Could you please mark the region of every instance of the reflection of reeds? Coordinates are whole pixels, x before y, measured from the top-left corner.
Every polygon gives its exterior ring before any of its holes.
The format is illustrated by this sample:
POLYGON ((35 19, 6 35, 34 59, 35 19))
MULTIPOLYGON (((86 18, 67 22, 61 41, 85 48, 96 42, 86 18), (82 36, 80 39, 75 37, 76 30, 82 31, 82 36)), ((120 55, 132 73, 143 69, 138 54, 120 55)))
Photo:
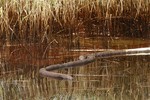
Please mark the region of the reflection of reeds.
MULTIPOLYGON (((67 39, 72 39, 74 35, 83 36, 83 34, 90 36, 96 35, 117 36, 145 36, 149 35, 150 1, 148 0, 0 0, 0 44, 5 44, 10 47, 14 43, 20 44, 12 49, 12 47, 8 48, 4 46, 0 56, 7 55, 4 60, 6 63, 5 67, 7 67, 6 70, 0 70, 8 72, 4 74, 4 76, 10 74, 15 76, 7 80, 11 80, 15 78, 20 80, 25 77, 30 78, 35 78, 38 71, 37 66, 32 66, 31 71, 26 70, 22 70, 29 75, 22 75, 16 74, 18 70, 12 67, 14 66, 21 67, 29 67, 29 65, 40 65, 49 64, 52 59, 40 62, 42 60, 37 58, 48 58, 49 54, 48 49, 53 45, 58 47, 64 45, 63 34, 71 36, 67 39), (49 43, 54 40, 54 36, 58 36, 61 35, 58 45, 53 44, 49 46, 49 43), (13 63, 12 66, 7 65, 7 58, 8 56, 13 63), (37 47, 36 44, 40 44, 37 47), (21 63, 19 66, 18 62, 21 63), (15 65, 15 61, 17 64, 15 65)), ((0 88, 3 88, 4 98, 10 99, 15 98, 26 98, 30 97, 39 98, 49 96, 47 97, 56 96, 61 96, 57 93, 63 92, 61 93, 68 92, 73 94, 81 93, 79 98, 83 99, 86 96, 90 97, 94 96, 99 99, 100 96, 105 99, 108 95, 112 99, 116 99, 116 96, 120 95, 119 99, 122 99, 126 93, 134 98, 139 95, 140 99, 149 92, 149 83, 148 76, 145 77, 146 83, 142 80, 145 74, 149 74, 149 63, 142 64, 147 67, 143 68, 137 63, 135 67, 134 64, 126 62, 127 63, 122 62, 126 67, 123 68, 121 64, 119 64, 120 60, 104 65, 100 63, 95 63, 95 65, 90 65, 86 67, 78 68, 74 69, 64 70, 64 72, 69 73, 74 73, 78 75, 80 73, 86 73, 84 74, 91 73, 84 77, 77 77, 77 80, 70 82, 64 82, 60 83, 55 80, 50 82, 46 80, 38 85, 34 82, 23 86, 24 88, 15 86, 11 84, 7 86, 1 84, 0 88), (117 74, 117 77, 113 76, 119 71, 128 75, 128 77, 120 77, 123 75, 117 74), (11 94, 12 95, 7 98, 7 94, 11 94), (110 68, 106 66, 115 65, 110 68), (20 96, 22 97, 16 97, 16 93, 20 96), (136 76, 140 74, 144 75, 142 76, 136 76), (100 68, 96 65, 101 65, 100 68), (98 74, 98 77, 93 75, 98 74), (50 95, 48 94, 53 93, 50 95)), ((109 41, 105 38, 105 43, 101 43, 102 47, 107 46, 104 48, 125 48, 134 47, 130 44, 136 45, 130 42, 124 44, 125 41, 121 42, 116 42, 114 41, 116 45, 108 45, 109 41)), ((82 46, 88 44, 84 38, 81 44, 79 39, 79 41, 77 37, 76 41, 78 46, 82 46)), ((93 48, 93 44, 99 44, 96 42, 92 42, 94 43, 89 46, 93 48)), ((58 62, 63 62, 65 58, 63 54, 62 61, 61 60, 58 62)), ((70 57, 68 61, 70 61, 70 59, 74 59, 74 57, 70 57)), ((138 46, 140 46, 141 41, 139 41, 138 46)), ((65 52, 67 56, 66 50, 62 52, 65 52)), ((51 52, 54 53, 55 49, 51 52)), ((68 43, 69 46, 72 43, 68 43)), ((77 99, 79 97, 75 95, 77 99)), ((65 95, 64 97, 69 98, 65 95)))
MULTIPOLYGON (((92 25, 98 24, 99 27, 96 27, 97 30, 101 29, 101 32, 105 31, 108 36, 110 34, 106 31, 108 31, 112 32, 114 29, 116 33, 118 29, 117 23, 117 19, 118 20, 124 24, 128 24, 131 22, 125 23, 124 21, 128 20, 135 21, 135 24, 132 26, 142 31, 147 31, 142 28, 135 25, 137 23, 141 23, 136 20, 136 18, 139 20, 143 20, 143 28, 146 24, 146 21, 149 21, 149 4, 150 4, 149 0, 94 0, 78 0, 80 1, 72 0, 25 0, 27 1, 19 0, 10 0, 4 1, 6 0, 1 0, 0 3, 0 34, 1 38, 5 38, 9 43, 12 40, 19 39, 27 41, 34 42, 39 39, 40 39, 44 36, 48 37, 52 35, 50 34, 56 34, 60 32, 73 33, 73 31, 81 30, 76 28, 82 24, 84 24, 86 28, 87 27, 89 26, 88 23, 92 25), (93 20, 97 20, 95 21, 93 23, 93 20), (92 20, 92 24, 90 23, 92 20)), ((94 26, 91 27, 94 28, 94 26)), ((126 31, 128 30, 123 30, 126 31)))
MULTIPOLYGON (((6 68, 6 70, 1 70, 9 73, 7 73, 2 75, 2 80, 0 86, 0 90, 2 91, 1 95, 3 95, 1 97, 8 99, 20 99, 18 98, 28 99, 32 98, 33 100, 42 99, 56 98, 65 99, 71 98, 80 99, 92 99, 94 98, 100 100, 98 99, 130 100, 134 99, 145 100, 149 97, 149 72, 150 74, 149 65, 150 65, 149 60, 150 59, 148 55, 144 56, 133 56, 121 57, 103 58, 99 58, 94 62, 88 65, 78 68, 58 70, 60 73, 64 73, 73 75, 75 80, 71 81, 64 81, 54 80, 47 78, 37 77, 38 68, 35 65, 34 67, 30 66, 30 69, 26 62, 26 65, 23 66, 25 67, 27 66, 28 68, 24 68, 22 69, 23 71, 20 76, 15 68, 12 72, 13 67, 11 66, 7 69, 12 71, 8 72, 6 68), (8 97, 7 94, 11 94, 8 97), (25 70, 25 69, 29 69, 30 70, 25 70), (15 82, 13 81, 16 80, 15 82)), ((25 51, 21 51, 22 50, 20 46, 17 52, 11 52, 12 53, 10 57, 12 57, 14 53, 15 53, 15 55, 19 54, 19 56, 21 55, 21 57, 27 55, 25 51)), ((70 53, 71 56, 68 61, 73 59, 82 53, 76 52, 72 52, 74 53, 70 53)), ((28 56, 30 60, 33 57, 38 57, 39 54, 34 52, 30 52, 33 53, 32 57, 28 56)), ((36 50, 36 46, 31 47, 34 51, 36 50)), ((69 57, 69 53, 63 52, 66 53, 63 58, 68 54, 69 57)), ((25 62, 26 59, 21 60, 25 62)), ((20 65, 16 66, 20 68, 20 65)), ((32 60, 31 60, 32 63, 34 61, 32 60)), ((29 64, 31 62, 29 61, 28 61, 29 64)), ((62 50, 60 53, 62 54, 62 50)), ((39 63, 40 65, 40 62, 36 62, 39 63)))

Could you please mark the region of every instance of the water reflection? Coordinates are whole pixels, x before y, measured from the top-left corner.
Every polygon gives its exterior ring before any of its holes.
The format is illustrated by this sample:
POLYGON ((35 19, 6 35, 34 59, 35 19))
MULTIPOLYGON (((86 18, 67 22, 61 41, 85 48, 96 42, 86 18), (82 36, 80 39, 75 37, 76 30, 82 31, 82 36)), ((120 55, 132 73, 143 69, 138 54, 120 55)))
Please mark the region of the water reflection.
MULTIPOLYGON (((118 57, 104 58, 99 58, 94 62, 88 65, 81 67, 77 68, 61 69, 56 72, 69 74, 73 76, 74 80, 70 81, 50 79, 51 78, 46 78, 39 76, 38 71, 40 66, 35 66, 27 64, 22 63, 24 64, 14 65, 18 67, 13 67, 8 64, 3 64, 7 61, 4 55, 6 52, 1 53, 1 68, 0 73, 1 71, 0 90, 0 100, 20 100, 18 99, 25 100, 62 100, 60 99, 69 100, 98 100, 148 100, 150 97, 150 56, 146 54, 142 55, 134 55, 118 57), (2 73, 5 71, 7 73, 2 73)), ((87 40, 85 39, 84 43, 80 43, 81 48, 85 47, 85 45, 89 46, 83 49, 89 48, 93 48, 91 46, 95 44, 95 47, 99 47, 100 40, 87 40)), ((63 56, 66 61, 62 62, 67 62, 68 60, 72 60, 81 54, 90 53, 88 52, 69 52, 64 54, 68 57, 63 56)), ((118 46, 118 49, 122 48, 126 48, 130 46, 130 44, 126 39, 126 47, 119 46, 114 40, 110 42, 108 47, 114 49, 118 46)), ((149 41, 146 42, 142 40, 144 42, 137 42, 137 45, 132 47, 140 47, 141 45, 146 46, 149 41)), ((62 52, 58 53, 62 55, 62 52)), ((76 48, 72 48, 72 50, 76 48)))

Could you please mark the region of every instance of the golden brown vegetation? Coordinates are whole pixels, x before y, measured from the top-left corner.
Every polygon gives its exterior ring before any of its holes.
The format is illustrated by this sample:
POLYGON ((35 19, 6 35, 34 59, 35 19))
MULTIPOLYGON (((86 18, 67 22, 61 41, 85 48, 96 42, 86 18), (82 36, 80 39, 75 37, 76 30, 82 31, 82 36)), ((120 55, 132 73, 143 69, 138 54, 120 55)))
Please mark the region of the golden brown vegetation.
POLYGON ((147 57, 143 56, 114 58, 103 59, 99 59, 94 63, 85 67, 74 69, 60 70, 64 73, 72 74, 72 71, 78 80, 76 80, 68 83, 50 80, 46 81, 36 82, 30 83, 31 80, 39 75, 39 67, 57 63, 70 61, 80 54, 79 52, 69 54, 69 52, 61 46, 64 45, 68 47, 72 45, 76 48, 82 47, 87 48, 87 47, 94 48, 102 48, 106 49, 115 48, 115 49, 124 48, 140 47, 149 46, 149 40, 145 43, 140 40, 123 41, 113 40, 114 38, 89 39, 88 41, 82 37, 98 35, 103 36, 121 36, 146 37, 150 36, 150 0, 0 0, 0 68, 1 66, 0 73, 3 81, 0 86, 1 94, 3 98, 18 98, 15 96, 20 96, 25 99, 34 95, 36 99, 39 98, 51 95, 58 94, 59 90, 65 91, 69 91, 69 95, 78 93, 82 95, 82 90, 85 95, 91 98, 94 96, 98 98, 108 97, 112 99, 116 99, 123 100, 127 98, 138 100, 137 98, 145 100, 149 95, 149 56, 147 57), (5 82, 8 76, 8 80, 17 80, 21 82, 27 80, 28 83, 23 83, 23 88, 19 85, 11 86, 6 86, 5 82), (83 73, 86 77, 78 77, 83 73), (19 67, 22 71, 22 75, 17 73, 20 72, 19 67), (86 95, 90 90, 93 91, 86 95), (49 57, 57 57, 54 59, 49 57), (65 86, 66 90, 62 90, 65 86), (15 89, 19 91, 14 92, 15 89), (81 38, 77 37, 81 35, 81 38), (87 73, 90 73, 88 77, 87 73), (97 77, 93 75, 99 75, 97 77), (65 39, 62 37, 65 36, 65 39), (20 45, 13 45, 18 44, 20 45))
POLYGON ((92 35, 96 34, 97 35, 101 35, 110 36, 108 35, 117 36, 123 36, 121 35, 130 36, 147 36, 149 31, 149 27, 150 8, 150 4, 149 0, 24 0, 1 0, 0 3, 0 38, 8 42, 12 40, 15 41, 19 41, 23 42, 24 41, 29 42, 44 41, 46 37, 46 41, 50 39, 51 35, 67 34, 71 35, 73 33, 77 33, 77 35, 84 33, 87 35, 91 34, 92 35))

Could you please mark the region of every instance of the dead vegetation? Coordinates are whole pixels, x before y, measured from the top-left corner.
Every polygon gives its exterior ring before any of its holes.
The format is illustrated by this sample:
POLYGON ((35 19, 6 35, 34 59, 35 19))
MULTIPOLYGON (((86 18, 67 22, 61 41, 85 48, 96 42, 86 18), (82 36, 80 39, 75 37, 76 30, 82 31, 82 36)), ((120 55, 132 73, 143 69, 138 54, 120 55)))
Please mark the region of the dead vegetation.
POLYGON ((149 36, 149 32, 150 27, 149 23, 150 13, 150 4, 149 0, 77 0, 79 1, 73 0, 25 0, 27 1, 21 0, 0 0, 0 37, 5 43, 20 42, 22 43, 27 42, 31 43, 36 42, 46 41, 50 40, 52 36, 57 35, 61 35, 63 34, 71 36, 75 33, 79 35, 83 33, 87 36, 99 35, 104 36, 124 36, 145 37, 149 36))

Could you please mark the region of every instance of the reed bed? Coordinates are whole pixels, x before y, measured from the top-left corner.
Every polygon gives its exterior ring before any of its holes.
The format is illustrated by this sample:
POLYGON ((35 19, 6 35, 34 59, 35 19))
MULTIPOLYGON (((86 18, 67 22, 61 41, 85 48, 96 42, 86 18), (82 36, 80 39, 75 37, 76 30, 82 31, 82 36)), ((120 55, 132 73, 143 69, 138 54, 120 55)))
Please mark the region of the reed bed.
POLYGON ((111 36, 109 35, 115 36, 120 35, 120 36, 124 35, 129 36, 147 36, 149 31, 149 26, 150 10, 150 4, 149 0, 92 0, 78 0, 80 1, 72 0, 25 0, 27 1, 21 0, 0 0, 0 37, 3 41, 7 43, 11 43, 15 41, 20 42, 26 42, 49 41, 52 35, 57 35, 66 34, 72 36, 74 32, 78 35, 85 33, 86 36, 91 35, 102 35, 111 36))
MULTIPOLYGON (((149 46, 149 42, 141 43, 141 40, 131 43, 131 40, 128 44, 122 41, 123 44, 117 42, 111 38, 107 39, 106 38, 100 39, 89 39, 93 43, 88 43, 85 37, 101 36, 116 37, 114 36, 141 37, 150 37, 150 0, 1 0, 0 3, 0 58, 1 76, 4 81, 16 79, 19 81, 23 80, 20 88, 17 81, 17 85, 7 84, 2 82, 0 88, 0 94, 3 99, 7 98, 7 94, 11 94, 8 99, 12 98, 16 99, 21 98, 35 97, 35 99, 38 99, 47 97, 64 96, 64 98, 70 98, 81 91, 82 93, 80 98, 86 98, 86 96, 93 98, 98 98, 102 95, 102 99, 108 96, 112 99, 116 99, 118 94, 120 95, 119 99, 123 99, 124 94, 133 98, 144 98, 145 94, 149 99, 149 84, 148 75, 146 78, 146 82, 138 82, 142 80, 145 74, 149 74, 149 65, 148 61, 142 65, 135 65, 129 62, 124 63, 123 61, 127 58, 122 58, 121 63, 126 66, 123 69, 117 58, 109 63, 110 59, 103 59, 108 60, 107 64, 101 63, 101 59, 93 64, 93 65, 81 68, 62 70, 60 72, 72 74, 78 78, 72 82, 62 82, 63 84, 59 81, 46 79, 36 80, 36 82, 30 82, 37 78, 39 67, 49 65, 55 62, 55 63, 73 60, 77 55, 71 53, 67 50, 71 48, 79 49, 81 46, 86 47, 87 45, 91 48, 97 48, 101 45, 105 49, 115 48, 115 49, 136 47, 149 46), (128 76, 127 78, 119 74, 115 76, 117 72, 121 72, 128 76), (48 57, 57 57, 57 53, 59 55, 59 59, 51 59, 48 57), (138 74, 142 74, 143 76, 135 76, 138 74), (106 67, 110 64, 115 66, 106 67), (68 96, 67 92, 73 93, 68 96), (86 73, 90 72, 91 76, 86 74, 86 73), (88 86, 92 86, 95 90, 92 89, 88 86), (17 92, 19 95, 12 95, 17 92), (113 46, 110 42, 115 42, 113 46), (148 66, 146 67, 142 69, 142 66, 148 66), (95 70, 98 76, 95 76, 95 70), (27 79, 28 83, 23 81, 27 79), (71 55, 66 58, 66 55, 71 55), (94 45, 99 43, 99 45, 94 45)), ((78 99, 78 94, 74 96, 78 99)), ((133 60, 129 56, 129 60, 133 60)), ((140 58, 137 62, 141 62, 140 58)), ((78 55, 80 55, 79 51, 78 55)))

